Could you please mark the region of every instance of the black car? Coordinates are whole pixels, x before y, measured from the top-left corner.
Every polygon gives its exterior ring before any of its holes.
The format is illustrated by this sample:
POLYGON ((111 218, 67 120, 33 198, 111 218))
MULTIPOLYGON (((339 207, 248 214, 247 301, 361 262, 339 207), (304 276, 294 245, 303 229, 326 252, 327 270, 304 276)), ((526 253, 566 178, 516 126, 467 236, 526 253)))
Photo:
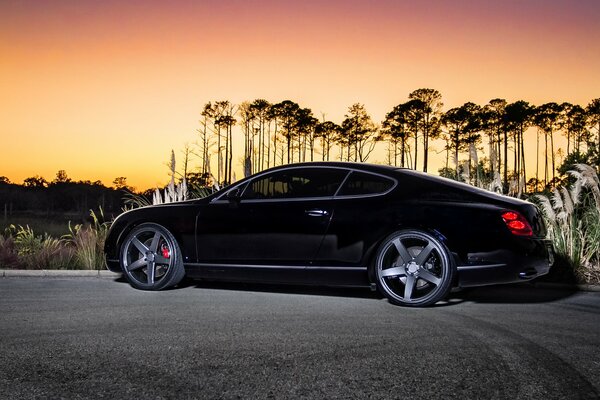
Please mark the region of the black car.
POLYGON ((244 179, 206 198, 140 208, 123 213, 112 224, 105 246, 108 267, 111 271, 122 272, 133 287, 145 290, 159 290, 177 285, 184 276, 212 280, 341 286, 362 286, 376 288, 394 304, 413 306, 431 305, 445 298, 453 286, 464 287, 525 281, 547 273, 552 263, 553 255, 542 218, 535 206, 527 202, 489 192, 450 180, 406 169, 357 163, 320 162, 289 165, 270 169, 244 179))

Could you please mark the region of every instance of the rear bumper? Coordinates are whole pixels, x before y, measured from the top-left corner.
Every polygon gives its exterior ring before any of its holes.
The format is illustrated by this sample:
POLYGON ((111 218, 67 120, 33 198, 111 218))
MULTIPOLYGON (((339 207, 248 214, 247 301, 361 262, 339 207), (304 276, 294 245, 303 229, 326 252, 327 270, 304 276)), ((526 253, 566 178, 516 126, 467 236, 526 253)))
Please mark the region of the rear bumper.
POLYGON ((458 278, 457 286, 464 287, 520 282, 530 280, 548 273, 554 261, 554 251, 550 240, 542 239, 523 239, 517 243, 514 249, 505 249, 483 253, 473 253, 468 255, 469 263, 457 266, 458 278))

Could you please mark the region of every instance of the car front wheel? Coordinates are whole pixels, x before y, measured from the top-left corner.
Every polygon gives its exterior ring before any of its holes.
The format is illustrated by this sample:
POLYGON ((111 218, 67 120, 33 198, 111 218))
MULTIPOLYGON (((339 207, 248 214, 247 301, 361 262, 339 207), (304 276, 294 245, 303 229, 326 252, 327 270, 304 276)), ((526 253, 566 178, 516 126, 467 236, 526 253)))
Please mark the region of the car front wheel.
POLYGON ((375 261, 375 268, 378 290, 384 294, 392 304, 407 306, 427 306, 432 305, 446 297, 450 290, 454 275, 454 267, 451 261, 448 250, 440 240, 430 233, 418 230, 403 230, 388 236, 382 243, 378 251, 375 261))
POLYGON ((160 225, 153 223, 144 223, 134 228, 125 239, 121 247, 120 260, 122 269, 131 286, 144 290, 162 290, 176 285, 181 281, 185 273, 182 261, 180 249, 173 235, 166 229, 160 225))

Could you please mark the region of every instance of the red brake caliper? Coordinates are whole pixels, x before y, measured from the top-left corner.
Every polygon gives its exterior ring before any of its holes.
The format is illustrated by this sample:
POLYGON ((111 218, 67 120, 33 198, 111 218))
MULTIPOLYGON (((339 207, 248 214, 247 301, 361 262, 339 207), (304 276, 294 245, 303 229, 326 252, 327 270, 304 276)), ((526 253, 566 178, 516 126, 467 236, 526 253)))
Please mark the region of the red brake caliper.
POLYGON ((167 259, 170 258, 170 253, 169 249, 165 243, 163 243, 161 247, 161 252, 163 257, 167 259))

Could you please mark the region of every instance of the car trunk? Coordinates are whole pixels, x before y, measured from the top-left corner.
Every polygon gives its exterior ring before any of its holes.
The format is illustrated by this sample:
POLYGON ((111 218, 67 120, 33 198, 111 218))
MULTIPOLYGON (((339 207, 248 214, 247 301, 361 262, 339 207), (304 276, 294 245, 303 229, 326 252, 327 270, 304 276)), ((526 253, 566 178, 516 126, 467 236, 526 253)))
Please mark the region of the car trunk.
POLYGON ((410 170, 402 170, 404 184, 408 187, 414 187, 418 186, 421 192, 418 196, 422 199, 427 198, 431 200, 457 202, 461 203, 482 202, 504 208, 507 210, 517 211, 525 217, 531 226, 534 237, 545 238, 547 233, 542 214, 534 204, 526 201, 485 190, 470 185, 445 178, 434 176, 419 172, 410 170), (424 182, 429 182, 425 186, 424 182))

